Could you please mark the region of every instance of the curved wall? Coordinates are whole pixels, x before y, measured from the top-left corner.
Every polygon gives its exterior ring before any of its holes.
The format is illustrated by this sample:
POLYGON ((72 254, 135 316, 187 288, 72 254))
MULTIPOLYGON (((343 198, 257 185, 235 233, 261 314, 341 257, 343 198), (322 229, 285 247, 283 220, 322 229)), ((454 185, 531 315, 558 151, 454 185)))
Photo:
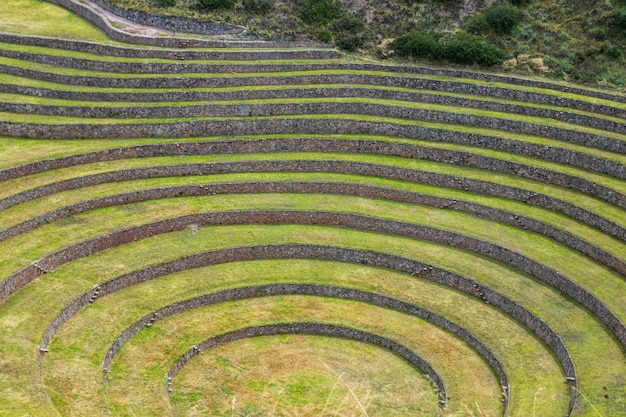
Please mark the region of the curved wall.
POLYGON ((527 217, 477 204, 379 187, 341 183, 285 182, 243 182, 236 183, 215 183, 200 185, 187 185, 144 190, 88 200, 52 211, 0 231, 0 241, 6 240, 46 224, 93 209, 122 205, 158 199, 225 194, 260 193, 305 193, 350 195, 416 204, 463 212, 486 220, 498 222, 538 233, 552 239, 584 254, 615 271, 626 278, 626 263, 597 247, 561 229, 527 217))
MULTIPOLYGON (((171 166, 158 166, 109 172, 65 180, 18 193, 0 200, 0 210, 34 199, 60 192, 100 184, 128 180, 177 176, 253 172, 319 172, 344 173, 377 177, 413 182, 452 188, 521 201, 534 205, 563 213, 586 224, 597 228, 615 237, 626 240, 626 229, 596 214, 559 199, 547 195, 493 183, 436 173, 365 163, 341 161, 319 161, 298 160, 294 161, 254 161, 226 163, 175 165, 171 166)), ((624 196, 613 191, 613 197, 624 199, 624 196)), ((537 175, 551 174, 537 168, 537 175)), ((558 180, 560 175, 548 176, 551 181, 558 180)), ((463 159, 447 162, 462 165, 463 159)), ((37 169, 45 169, 45 164, 36 164, 37 169)), ((12 169, 6 176, 12 176, 17 172, 12 169)), ((261 140, 253 144, 270 145, 261 140)), ((566 182, 569 176, 565 176, 561 180, 566 182)), ((524 171, 528 176, 534 173, 524 171)), ((298 144, 297 139, 290 144, 298 144)), ((357 142, 356 147, 362 149, 357 142)), ((306 151, 299 147, 298 151, 306 151)), ((569 177, 575 181, 577 177, 569 177)), ((50 161, 53 166, 56 161, 50 161)))
POLYGON ((437 388, 439 399, 438 403, 440 412, 445 410, 448 398, 445 386, 442 380, 430 364, 406 347, 390 339, 371 333, 348 327, 314 322, 292 322, 244 328, 217 336, 211 338, 195 346, 184 354, 172 367, 166 376, 167 392, 171 390, 172 378, 194 357, 205 351, 217 346, 246 338, 273 335, 298 334, 303 335, 319 335, 344 338, 374 345, 390 351, 427 375, 437 388))

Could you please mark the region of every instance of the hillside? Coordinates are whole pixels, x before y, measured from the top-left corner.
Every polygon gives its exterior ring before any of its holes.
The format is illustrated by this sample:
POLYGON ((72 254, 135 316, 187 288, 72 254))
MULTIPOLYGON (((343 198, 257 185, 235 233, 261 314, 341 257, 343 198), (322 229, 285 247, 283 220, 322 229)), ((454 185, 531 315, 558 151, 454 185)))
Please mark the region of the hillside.
MULTIPOLYGON (((622 0, 565 1, 553 0, 546 2, 527 0, 513 0, 511 4, 484 0, 314 0, 121 0, 111 0, 112 4, 123 8, 167 15, 192 17, 197 19, 222 21, 245 26, 251 34, 266 39, 334 41, 341 49, 382 58, 390 58, 398 55, 390 44, 391 39, 416 32, 430 33, 438 43, 446 43, 461 30, 473 33, 502 50, 503 54, 495 67, 519 73, 540 73, 556 79, 562 79, 590 85, 606 86, 623 90, 626 84, 626 3, 622 0), (509 65, 502 66, 500 62, 520 56, 524 56, 521 62, 509 61, 509 65), (539 64, 530 62, 531 58, 542 58, 539 64), (506 5, 510 6, 508 11, 499 6, 506 5)), ((455 58, 421 55, 421 62, 450 64, 455 58)), ((462 57, 457 62, 466 63, 462 57)))

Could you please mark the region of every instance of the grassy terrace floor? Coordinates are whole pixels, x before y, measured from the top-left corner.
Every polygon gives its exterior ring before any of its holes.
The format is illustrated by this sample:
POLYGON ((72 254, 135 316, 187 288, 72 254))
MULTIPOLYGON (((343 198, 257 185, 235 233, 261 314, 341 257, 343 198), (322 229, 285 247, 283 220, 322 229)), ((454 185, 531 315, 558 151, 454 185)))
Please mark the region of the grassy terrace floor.
MULTIPOLYGON (((597 158, 617 172, 626 164, 625 153, 603 149, 603 143, 579 143, 576 136, 592 134, 607 141, 624 142, 624 101, 562 91, 563 86, 537 87, 459 77, 379 71, 339 69, 282 72, 279 64, 354 64, 355 60, 232 61, 188 60, 184 63, 241 67, 236 73, 124 74, 50 65, 1 57, 0 104, 24 106, 20 113, 1 112, 0 121, 42 125, 81 124, 96 130, 131 124, 168 126, 183 121, 210 123, 249 121, 280 123, 298 118, 332 125, 343 120, 435 129, 432 139, 357 132, 342 134, 315 131, 185 137, 69 139, 63 137, 49 140, 0 137, 0 249, 0 283, 62 249, 115 232, 204 213, 239 213, 235 224, 190 224, 179 230, 152 233, 58 264, 0 301, 0 416, 324 416, 329 415, 487 417, 508 417, 565 416, 574 390, 580 394, 572 417, 626 417, 626 347, 587 308, 530 273, 498 259, 498 253, 480 254, 465 243, 473 238, 513 251, 577 284, 606 305, 622 323, 626 323, 626 276, 599 260, 606 254, 617 263, 626 264, 626 241, 618 236, 626 227, 626 207, 616 203, 626 192, 626 181, 595 166, 584 167, 572 155, 597 158), (559 334, 575 367, 577 386, 568 381, 556 354, 531 329, 479 295, 435 282, 426 276, 348 260, 312 258, 235 260, 166 274, 103 296, 97 296, 60 326, 48 343, 42 341, 52 322, 70 303, 112 279, 207 251, 221 251, 261 245, 310 245, 397 256, 457 274, 525 309, 559 334), (223 302, 158 319, 124 343, 105 374, 101 363, 115 339, 136 321, 166 306, 198 296, 246 287, 290 283, 326 285, 377 294, 421 307, 460 326, 486 346, 501 365, 510 385, 510 402, 503 402, 501 381, 480 353, 460 338, 429 321, 392 308, 344 298, 303 295, 277 295, 223 302), (383 336, 405 346, 429 363, 444 383, 449 399, 440 413, 437 390, 428 377, 388 351, 366 343, 316 335, 265 336, 237 341, 203 352, 188 363, 167 388, 166 373, 184 353, 210 337, 251 326, 292 322, 317 322, 344 326, 383 336), (439 122, 338 112, 236 116, 239 107, 304 106, 346 106, 354 103, 437 112, 446 120, 439 122), (337 220, 353 214, 379 225, 393 221, 402 226, 393 233, 374 232, 360 225, 344 227, 339 223, 264 224, 245 220, 251 212, 325 214, 337 220), (137 150, 153 144, 187 146, 228 143, 259 146, 273 142, 277 149, 191 154, 187 152, 113 157, 120 149, 137 150), (153 197, 83 209, 45 220, 11 237, 1 234, 39 216, 100 198, 113 198, 160 189, 153 197), (126 117, 124 109, 184 110, 196 107, 230 106, 234 114, 220 117, 126 117), (461 144, 443 138, 448 131, 461 135, 488 135, 520 144, 501 151, 475 142, 461 144), (504 130, 508 120, 567 130, 571 137, 557 138, 504 130), (452 242, 404 237, 399 230, 416 226, 459 235, 452 242), (345 141, 346 149, 285 149, 294 139, 345 141), (119 117, 68 117, 72 108, 121 109, 119 117), (86 162, 51 169, 36 162, 101 152, 86 162), (204 175, 156 175, 158 170, 204 166, 222 167, 204 175), (120 82, 160 79, 170 88, 108 87, 109 81, 120 82), (524 223, 532 221, 569 234, 561 239, 527 229, 524 223), (490 128, 454 122, 456 115, 491 118, 490 128), (406 157, 384 154, 384 148, 405 145, 420 156, 406 157), (186 186, 206 191, 196 195, 166 195, 167 188, 186 186), (559 162, 521 145, 570 153, 559 162), (469 162, 464 165, 451 157, 426 157, 442 151, 463 152, 469 162), (338 190, 344 185, 362 187, 347 193, 301 191, 310 187, 338 190), (406 81, 436 83, 432 89, 402 87, 406 81), (15 69, 40 71, 31 78, 9 74, 15 69), (92 184, 62 185, 89 176, 100 179, 92 184), (51 190, 15 203, 10 200, 45 188, 51 190), (500 221, 477 214, 491 208, 502 216, 500 221), (601 255, 587 256, 579 244, 600 249, 601 255), (393 198, 399 195, 438 203, 414 203, 393 198), (134 168, 137 174, 120 182, 115 176, 134 168), (446 105, 445 96, 466 100, 465 104, 446 105), (480 168, 470 163, 479 157, 492 162, 480 168), (298 163, 307 169, 282 169, 280 164, 298 163), (419 180, 398 180, 397 172, 409 173, 419 180), (521 164, 510 172, 500 172, 505 163, 521 164), (533 115, 534 108, 556 112, 547 116, 533 115), (254 99, 229 98, 249 90, 254 99), (1 177, 21 165, 13 180, 1 177), (258 162, 268 163, 263 170, 246 167, 258 162), (606 131, 589 123, 613 123, 606 131), (291 191, 271 192, 273 186, 291 187, 291 191), (331 172, 315 169, 327 163, 335 167, 331 172), (257 73, 253 67, 267 64, 269 71, 257 73), (347 147, 368 142, 368 150, 347 147), (147 101, 142 95, 154 93, 162 96, 147 101), (472 206, 475 212, 461 210, 456 204, 472 206), (511 90, 515 99, 496 97, 511 90), (290 98, 270 98, 288 90, 290 98), (194 99, 166 97, 190 93, 194 99), (324 97, 329 90, 346 96, 324 97), (543 175, 534 177, 527 172, 540 169, 543 175), (93 98, 74 100, 85 92, 93 98), (52 108, 62 115, 45 115, 52 108)), ((11 0, 0 6, 1 31, 112 43, 85 22, 59 8, 33 0, 11 0)), ((0 43, 1 51, 75 58, 99 64, 170 64, 177 60, 126 58, 0 43)))

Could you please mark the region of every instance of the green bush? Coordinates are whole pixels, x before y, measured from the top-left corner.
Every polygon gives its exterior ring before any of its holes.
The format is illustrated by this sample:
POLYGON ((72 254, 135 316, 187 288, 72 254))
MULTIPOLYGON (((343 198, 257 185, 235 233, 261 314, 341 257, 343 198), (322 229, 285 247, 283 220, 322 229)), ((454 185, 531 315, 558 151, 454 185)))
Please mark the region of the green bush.
POLYGON ((602 26, 603 27, 593 27, 589 28, 588 32, 587 32, 590 38, 600 41, 607 39, 608 35, 608 30, 606 27, 602 26))
POLYGON ((332 41, 333 37, 332 32, 327 28, 323 27, 318 30, 315 34, 317 40, 323 43, 327 43, 332 41))
POLYGON ((485 18, 487 23, 492 30, 498 34, 510 34, 521 20, 522 16, 521 10, 516 7, 504 4, 490 7, 485 11, 485 18))
POLYGON ((159 7, 172 7, 176 5, 176 0, 156 0, 156 5, 159 7))
POLYGON ((360 32, 363 32, 366 28, 365 22, 361 19, 357 17, 349 17, 345 16, 337 21, 333 26, 336 32, 350 33, 353 34, 360 32))
POLYGON ((235 4, 235 0, 198 0, 195 7, 201 11, 209 11, 221 9, 229 9, 233 8, 235 4))
POLYGON ((461 31, 456 34, 445 44, 440 43, 436 34, 430 33, 415 33, 399 37, 395 39, 391 46, 397 55, 404 57, 410 57, 435 60, 444 59, 453 63, 469 65, 476 64, 487 66, 491 66, 499 64, 503 61, 505 56, 504 52, 494 45, 487 42, 482 37, 461 31))
POLYGON ((243 0, 242 4, 245 10, 249 12, 256 13, 266 13, 270 11, 273 7, 273 0, 243 0))
POLYGON ((615 12, 609 22, 608 27, 608 35, 614 38, 626 36, 626 7, 622 7, 615 12))
POLYGON ((607 56, 610 60, 617 60, 622 57, 623 53, 621 48, 608 42, 606 42, 601 45, 600 52, 601 52, 607 56))
POLYGON ((307 24, 322 24, 327 23, 341 15, 342 5, 338 0, 303 0, 299 5, 297 13, 300 19, 307 24))
POLYGON ((365 40, 367 37, 367 29, 365 23, 361 18, 353 16, 344 16, 332 24, 333 33, 335 33, 336 45, 341 49, 348 51, 354 51, 360 48, 365 44, 365 40))
POLYGON ((440 59, 442 55, 442 46, 432 33, 413 33, 396 38, 392 43, 391 47, 399 56, 406 57, 433 59, 440 59))
POLYGON ((451 62, 465 65, 478 64, 486 66, 493 66, 501 63, 505 57, 504 52, 494 45, 484 41, 481 37, 463 32, 459 32, 445 45, 444 52, 444 58, 451 62))
POLYGON ((342 35, 337 39, 336 44, 340 49, 351 52, 355 51, 363 45, 363 39, 357 34, 351 34, 347 35, 342 35))
POLYGON ((478 12, 468 16, 464 21, 463 28, 469 33, 478 34, 482 34, 488 31, 490 27, 487 22, 485 14, 481 12, 478 12))

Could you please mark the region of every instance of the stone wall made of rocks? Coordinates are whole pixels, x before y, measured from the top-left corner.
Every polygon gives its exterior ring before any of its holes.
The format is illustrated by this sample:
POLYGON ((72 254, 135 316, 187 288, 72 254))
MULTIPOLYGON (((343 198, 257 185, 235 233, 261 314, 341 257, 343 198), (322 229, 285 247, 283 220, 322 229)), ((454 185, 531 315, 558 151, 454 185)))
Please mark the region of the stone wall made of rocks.
POLYGON ((306 48, 295 48, 291 49, 281 48, 279 44, 275 44, 276 48, 232 49, 186 49, 174 48, 166 49, 131 47, 76 40, 36 36, 19 35, 0 32, 0 42, 31 46, 35 46, 70 51, 83 52, 103 56, 137 58, 149 58, 183 60, 252 60, 283 59, 335 59, 341 56, 335 49, 311 46, 306 48))
MULTIPOLYGON (((103 17, 101 12, 87 3, 80 2, 75 0, 45 0, 51 3, 59 5, 81 16, 103 31, 109 37, 120 42, 169 48, 203 48, 226 47, 236 47, 240 48, 253 47, 261 48, 266 47, 274 48, 279 47, 293 47, 318 45, 311 42, 269 42, 252 39, 221 40, 199 39, 190 37, 162 36, 146 36, 125 32, 114 27, 107 19, 103 17)), ((223 34, 219 30, 225 30, 235 34, 242 33, 242 28, 240 27, 217 22, 208 22, 205 30, 208 34, 213 29, 215 35, 223 34)), ((168 17, 161 17, 162 21, 167 21, 168 17)), ((155 15, 155 23, 159 17, 155 15)), ((186 24, 185 21, 179 24, 186 24)))
POLYGON ((200 34, 213 36, 218 35, 237 35, 242 34, 246 31, 245 27, 219 22, 212 22, 193 19, 151 14, 145 12, 117 7, 105 0, 90 0, 103 9, 125 19, 142 25, 164 29, 169 31, 200 34))
MULTIPOLYGON (((54 38, 26 37, 0 32, 0 42, 16 44, 27 46, 37 46, 66 51, 82 52, 96 55, 93 60, 58 56, 53 54, 38 53, 26 50, 11 50, 0 48, 0 56, 40 63, 93 70, 111 71, 119 65, 119 72, 126 72, 129 63, 120 60, 111 65, 102 65, 103 61, 98 60, 98 56, 143 59, 141 58, 164 59, 178 61, 166 64, 173 68, 187 72, 195 67, 184 62, 194 60, 221 61, 289 60, 326 60, 340 58, 339 53, 335 49, 316 47, 287 49, 283 48, 209 49, 143 49, 72 40, 54 38)), ((131 63, 135 69, 140 69, 140 63, 131 63)))
POLYGON ((417 317, 446 330, 467 343, 489 363, 505 392, 505 407, 508 406, 509 383, 505 370, 493 352, 471 333, 441 316, 419 307, 405 302, 378 294, 361 291, 357 289, 318 285, 286 283, 284 284, 275 284, 253 287, 246 287, 209 294, 172 304, 143 317, 129 327, 118 337, 105 357, 101 367, 107 369, 122 345, 136 335, 141 329, 152 326, 155 321, 186 311, 229 301, 277 295, 308 295, 322 297, 329 297, 363 302, 390 309, 417 317))
POLYGON ((239 340, 253 337, 289 334, 331 336, 354 340, 378 346, 391 352, 403 359, 416 368, 426 374, 437 388, 439 409, 443 411, 446 406, 448 397, 444 383, 431 365, 408 348, 388 338, 371 333, 349 327, 313 322, 295 322, 290 323, 283 323, 244 328, 210 338, 187 351, 171 369, 166 376, 167 393, 171 391, 172 378, 195 356, 214 347, 239 340))
MULTIPOLYGON (((163 125, 129 125, 141 129, 139 137, 169 137, 170 130, 186 130, 192 136, 207 136, 286 133, 293 134, 315 133, 324 134, 362 134, 416 138, 478 146, 512 152, 517 148, 531 154, 541 154, 545 159, 570 165, 587 167, 595 163, 597 172, 610 171, 618 177, 626 174, 626 167, 608 160, 590 155, 558 149, 474 134, 383 122, 365 122, 343 119, 262 119, 248 120, 244 118, 237 120, 216 120, 209 122, 182 122, 163 125)), ((483 169, 522 177, 575 190, 604 200, 621 207, 626 207, 626 195, 581 177, 552 171, 542 168, 469 153, 403 144, 388 144, 378 146, 404 148, 401 156, 432 160, 457 165, 483 169)), ((105 137, 112 135, 111 126, 73 125, 28 125, 0 122, 0 134, 23 136, 18 133, 35 130, 42 135, 56 135, 61 132, 77 134, 90 132, 105 137)), ((354 152, 353 148, 357 147, 356 152, 360 154, 359 141, 334 141, 335 146, 321 147, 316 140, 291 142, 284 139, 282 152, 290 145, 297 142, 301 147, 292 149, 296 152, 354 152)), ((115 125, 120 128, 120 137, 124 137, 123 132, 130 133, 134 130, 127 125, 115 125)), ((236 145, 236 141, 224 141, 231 144, 233 149, 242 147, 236 145)), ((244 141, 244 147, 250 147, 250 141, 244 141)), ((276 152, 278 147, 273 147, 268 152, 276 152)), ((7 207, 6 202, 0 202, 0 206, 7 207)), ((326 144, 333 145, 329 139, 326 144)))
MULTIPOLYGON (((338 87, 316 86, 295 88, 255 89, 224 91, 199 91, 195 90, 158 92, 154 91, 130 92, 101 92, 70 90, 57 90, 0 83, 0 92, 64 100, 92 102, 87 111, 84 106, 50 106, 1 103, 5 111, 44 114, 77 115, 83 117, 156 117, 158 111, 169 111, 163 117, 189 117, 194 110, 185 110, 195 105, 186 104, 183 109, 176 108, 176 102, 237 101, 249 100, 326 98, 330 99, 347 98, 395 100, 410 102, 472 108, 491 111, 546 118, 618 133, 626 133, 626 119, 622 122, 595 116, 568 111, 564 108, 558 109, 500 102, 475 98, 445 95, 419 91, 392 90, 366 86, 353 87, 349 86, 338 87), (171 103, 167 108, 147 107, 142 104, 124 107, 98 106, 96 102, 171 103), (57 107, 64 109, 62 113, 58 113, 57 107)), ((240 110, 233 114, 241 114, 240 110)), ((198 103, 197 108, 203 107, 198 103)))
MULTIPOLYGON (((542 320, 505 297, 471 280, 420 262, 394 256, 351 249, 305 245, 269 245, 253 247, 235 248, 201 253, 130 273, 99 285, 71 302, 49 327, 40 347, 45 348, 59 328, 80 309, 98 298, 151 279, 189 269, 220 263, 258 259, 303 258, 326 259, 389 268, 429 279, 460 290, 494 305, 512 316, 528 327, 555 352, 566 375, 575 386, 577 382, 574 366, 568 351, 560 337, 542 320)), ((502 381, 508 381, 503 370, 499 371, 499 362, 487 348, 452 323, 431 313, 406 303, 375 294, 361 292, 357 290, 299 284, 277 284, 264 287, 256 287, 231 290, 204 296, 171 305, 142 318, 125 330, 115 341, 106 355, 102 367, 106 370, 121 346, 143 328, 161 318, 204 305, 236 299, 283 294, 310 294, 360 300, 420 316, 463 338, 482 355, 486 357, 502 381)), ((508 400, 508 388, 505 392, 508 400)))
POLYGON ((561 229, 540 221, 520 215, 472 203, 437 197, 380 187, 342 183, 282 182, 249 182, 245 183, 224 183, 197 185, 186 185, 145 190, 88 200, 52 211, 0 231, 0 242, 55 221, 90 210, 152 200, 196 196, 208 196, 220 194, 269 193, 305 193, 349 195, 422 205, 467 213, 480 218, 509 225, 538 233, 569 247, 608 267, 626 278, 626 263, 605 251, 561 229))
MULTIPOLYGON (((389 71, 459 78, 467 78, 487 82, 498 82, 564 92, 622 102, 626 102, 626 96, 585 89, 577 87, 504 75, 440 68, 431 68, 412 66, 398 66, 371 64, 357 65, 367 71, 389 71)), ((223 46, 236 47, 284 47, 311 46, 311 44, 284 43, 241 41, 225 42, 190 39, 181 39, 161 37, 153 37, 135 36, 121 32, 113 27, 94 11, 82 3, 78 3, 73 0, 46 0, 65 7, 82 15, 89 20, 95 20, 97 26, 104 30, 111 37, 130 43, 150 44, 168 48, 202 48, 223 46)), ((562 103, 568 99, 552 96, 556 103, 562 103)), ((611 106, 605 106, 608 111, 614 111, 611 106)), ((346 64, 350 67, 356 68, 357 64, 346 64)), ((535 93, 539 96, 545 95, 543 93, 535 93)))
MULTIPOLYGON (((498 184, 448 175, 366 163, 335 161, 254 161, 230 163, 198 164, 167 166, 125 170, 91 175, 62 181, 19 193, 0 200, 0 210, 34 199, 60 192, 110 182, 159 177, 246 172, 328 172, 372 176, 458 189, 520 201, 564 214, 622 240, 626 239, 626 231, 623 227, 596 214, 559 199, 546 195, 498 184)), ((368 153, 426 159, 434 159, 461 165, 479 167, 470 163, 465 164, 466 158, 462 156, 442 158, 411 145, 364 140, 345 141, 330 139, 315 139, 269 140, 263 140, 142 145, 124 149, 115 149, 37 162, 0 171, 0 182, 67 166, 127 158, 136 158, 169 155, 188 155, 220 153, 288 152, 319 151, 336 152, 338 147, 345 152, 368 153)), ((521 171, 524 176, 540 181, 541 168, 521 171)), ((500 171, 515 174, 500 167, 500 171)), ((467 160, 471 162, 474 157, 470 154, 467 160)), ((437 150, 446 154, 447 150, 437 150)))
MULTIPOLYGON (((372 85, 434 90, 451 93, 491 97, 505 100, 520 101, 577 109, 626 119, 626 110, 615 107, 572 98, 564 98, 554 94, 535 92, 497 86, 476 84, 462 80, 439 80, 424 78, 420 68, 386 66, 370 64, 276 64, 269 65, 247 64, 216 64, 210 65, 177 63, 169 64, 154 64, 126 63, 126 70, 131 73, 142 72, 153 72, 159 69, 174 73, 193 70, 209 74, 238 74, 233 77, 179 77, 175 78, 154 76, 149 78, 128 76, 122 77, 111 77, 58 74, 7 65, 0 65, 0 71, 15 75, 63 84, 110 88, 196 88, 271 85, 349 84, 372 85), (336 73, 300 75, 277 75, 277 71, 311 71, 313 70, 336 71, 354 71, 354 74, 336 73), (263 70, 273 72, 272 76, 244 75, 251 72, 257 73, 263 70), (364 74, 359 71, 384 71, 389 75, 364 74)), ((43 62, 54 62, 59 65, 81 62, 84 68, 93 69, 94 61, 43 55, 39 58, 43 62)), ((115 62, 99 62, 97 68, 115 73, 119 71, 120 66, 115 62)))
MULTIPOLYGON (((476 253, 503 263, 515 269, 526 273, 548 284, 581 304, 613 333, 622 346, 626 348, 626 326, 604 303, 581 286, 556 271, 525 256, 492 243, 453 232, 433 228, 421 225, 411 224, 351 214, 340 213, 276 211, 229 211, 231 212, 205 213, 166 220, 135 227, 80 242, 48 255, 12 275, 0 284, 0 302, 6 300, 10 295, 38 277, 65 263, 97 252, 151 236, 185 229, 192 226, 250 224, 299 224, 332 226, 406 237, 414 239, 430 241, 476 253)), ((494 301, 484 296, 486 290, 472 286, 464 289, 467 293, 473 291, 487 301, 494 301)), ((387 262, 381 259, 371 265, 388 267, 387 262)), ((449 278, 442 279, 436 278, 435 281, 448 285, 449 278)), ((356 251, 350 261, 359 263, 356 251)), ((407 272, 420 272, 408 268, 407 272)), ((384 257, 389 255, 376 254, 384 257)))
MULTIPOLYGON (((209 117, 241 119, 247 117, 259 117, 327 115, 331 118, 335 115, 360 115, 398 119, 398 122, 390 121, 385 123, 398 125, 398 129, 411 129, 403 125, 403 121, 420 121, 450 124, 452 129, 420 127, 422 134, 430 140, 439 141, 451 139, 455 143, 505 150, 503 143, 515 143, 508 147, 528 155, 540 157, 552 147, 507 139, 492 135, 483 135, 452 131, 456 125, 461 125, 500 130, 545 137, 561 141, 574 143, 615 152, 626 153, 626 141, 576 130, 508 119, 500 115, 492 116, 468 114, 403 106, 401 103, 366 103, 359 100, 351 101, 346 100, 338 101, 332 97, 324 98, 316 102, 209 104, 113 106, 83 105, 54 105, 19 103, 0 103, 0 111, 16 113, 50 115, 63 117, 129 119, 137 118, 150 119, 183 119, 209 117), (536 149, 531 154, 527 149, 536 149)), ((623 164, 594 157, 586 153, 569 151, 570 159, 575 161, 579 159, 593 159, 597 160, 581 168, 593 169, 597 166, 613 166, 612 171, 603 173, 621 178, 626 178, 626 168, 623 164)), ((608 121, 609 126, 620 125, 619 129, 626 129, 626 125, 608 121)), ((446 96, 442 96, 442 104, 452 107, 453 103, 447 103, 446 96)), ((119 124, 110 124, 112 128, 119 124)), ((173 131, 171 136, 178 136, 173 131)))

